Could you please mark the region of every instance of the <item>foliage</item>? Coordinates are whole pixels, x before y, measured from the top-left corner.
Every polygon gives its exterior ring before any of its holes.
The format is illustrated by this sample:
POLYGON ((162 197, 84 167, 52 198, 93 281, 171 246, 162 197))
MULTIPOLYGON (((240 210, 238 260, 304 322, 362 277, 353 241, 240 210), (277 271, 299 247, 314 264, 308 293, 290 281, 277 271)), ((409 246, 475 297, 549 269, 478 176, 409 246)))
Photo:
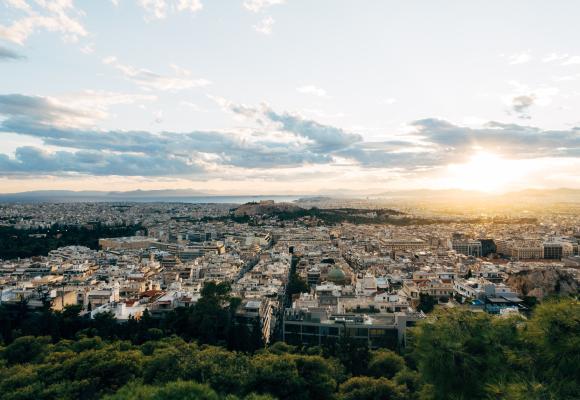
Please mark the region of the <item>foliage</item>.
POLYGON ((160 386, 151 386, 135 383, 126 386, 113 395, 105 397, 106 400, 220 400, 216 392, 206 385, 202 385, 198 383, 192 382, 176 381, 160 386))
MULTIPOLYGON (((412 329, 404 357, 388 350, 369 350, 366 344, 347 337, 320 347, 300 347, 279 343, 254 352, 231 351, 225 347, 205 344, 169 334, 169 328, 152 327, 153 318, 142 326, 138 322, 110 325, 110 316, 103 316, 98 325, 89 325, 73 308, 57 314, 57 323, 35 328, 40 336, 19 336, 17 332, 11 332, 9 341, 0 350, 0 400, 32 399, 39 400, 106 399, 110 400, 189 399, 251 400, 288 399, 346 400, 357 399, 436 400, 440 399, 507 400, 568 400, 580 398, 579 372, 580 358, 580 305, 576 299, 562 298, 538 305, 529 320, 517 317, 506 318, 460 310, 439 310, 412 329), (73 335, 64 329, 64 322, 75 330, 73 335), (119 340, 124 334, 133 340, 119 340), (110 337, 95 336, 102 331, 110 337), (55 328, 60 336, 51 336, 55 328), (145 332, 153 337, 146 341, 145 332)), ((204 290, 207 311, 230 319, 229 305, 232 301, 228 288, 215 285, 204 290)), ((33 328, 23 324, 20 333, 33 328)))
POLYGON ((301 293, 305 293, 309 292, 309 288, 308 283, 297 274, 294 272, 290 274, 289 281, 287 287, 287 291, 290 296, 301 293))
POLYGON ((364 375, 367 371, 371 355, 366 341, 361 341, 348 336, 343 336, 336 340, 326 340, 323 344, 323 354, 328 357, 332 357, 337 358, 346 369, 347 372, 353 375, 364 375))
POLYGON ((12 227, 0 226, 0 259, 24 258, 43 255, 47 255, 49 251, 62 247, 72 245, 86 246, 92 249, 98 249, 98 238, 111 237, 133 236, 139 231, 144 229, 139 225, 132 225, 112 227, 99 224, 94 224, 89 227, 79 226, 64 226, 54 225, 46 229, 16 229, 12 227))
POLYGON ((420 301, 418 307, 417 305, 417 309, 418 311, 422 311, 425 313, 430 313, 434 308, 437 303, 437 300, 432 296, 428 294, 424 293, 420 293, 420 301))
POLYGON ((504 318, 458 310, 436 313, 436 319, 422 322, 413 331, 411 356, 416 363, 423 382, 431 385, 436 399, 469 399, 500 398, 517 399, 522 398, 571 399, 580 398, 580 303, 573 299, 561 298, 538 306, 528 321, 516 317, 504 318))
POLYGON ((404 398, 400 388, 395 383, 390 380, 385 378, 353 377, 340 385, 339 395, 341 400, 396 400, 404 398))
POLYGON ((0 304, 0 340, 10 343, 19 336, 49 336, 50 340, 73 339, 81 334, 85 336, 98 336, 104 339, 116 339, 129 340, 137 344, 175 334, 187 340, 196 340, 202 343, 224 345, 233 350, 254 351, 264 347, 260 327, 255 324, 249 327, 244 324, 238 324, 235 318, 235 313, 240 304, 240 299, 230 296, 230 285, 226 283, 215 283, 211 282, 206 284, 202 290, 202 296, 194 306, 177 308, 162 319, 154 319, 146 310, 138 321, 132 317, 125 324, 119 324, 113 314, 107 312, 97 313, 93 319, 80 316, 81 306, 68 306, 62 311, 53 311, 47 307, 36 310, 30 310, 24 302, 14 305, 0 304))
POLYGON ((375 377, 383 377, 392 378, 399 372, 405 368, 405 359, 392 351, 384 349, 372 352, 370 361, 368 367, 369 374, 375 377))

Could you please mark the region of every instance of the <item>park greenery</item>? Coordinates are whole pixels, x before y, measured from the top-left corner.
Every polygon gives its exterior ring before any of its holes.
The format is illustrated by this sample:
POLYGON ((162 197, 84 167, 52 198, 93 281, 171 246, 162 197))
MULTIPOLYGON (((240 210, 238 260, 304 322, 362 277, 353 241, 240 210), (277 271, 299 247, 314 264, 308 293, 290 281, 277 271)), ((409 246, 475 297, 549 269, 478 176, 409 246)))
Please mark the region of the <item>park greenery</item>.
POLYGON ((18 229, 8 226, 0 226, 0 259, 4 259, 25 258, 37 256, 46 256, 48 252, 65 246, 76 245, 88 247, 95 250, 98 249, 98 239, 105 237, 114 237, 133 236, 143 229, 140 225, 106 226, 98 223, 84 226, 54 225, 50 228, 18 229))
POLYGON ((78 308, 70 307, 59 313, 50 310, 26 311, 24 305, 15 310, 3 305, 0 310, 2 341, 0 348, 0 400, 85 399, 131 400, 166 399, 238 399, 433 400, 453 399, 562 400, 580 398, 580 303, 574 298, 559 298, 538 304, 528 319, 516 316, 505 318, 465 310, 435 309, 428 318, 410 330, 406 347, 398 352, 384 349, 371 350, 347 337, 321 347, 298 347, 279 342, 266 346, 255 344, 242 346, 239 341, 251 341, 251 330, 235 344, 227 338, 238 335, 230 318, 237 299, 230 297, 228 286, 212 284, 204 289, 204 295, 198 304, 156 321, 147 314, 138 320, 118 324, 110 314, 103 314, 92 320, 81 317, 78 308))

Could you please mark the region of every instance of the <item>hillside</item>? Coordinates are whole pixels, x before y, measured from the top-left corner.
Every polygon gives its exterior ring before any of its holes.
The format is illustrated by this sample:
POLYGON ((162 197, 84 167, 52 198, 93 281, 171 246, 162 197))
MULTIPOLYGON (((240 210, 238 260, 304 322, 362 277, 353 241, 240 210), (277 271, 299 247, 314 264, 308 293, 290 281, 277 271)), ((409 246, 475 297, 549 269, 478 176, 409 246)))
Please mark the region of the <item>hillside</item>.
POLYGON ((578 283, 570 273, 555 267, 550 268, 527 270, 510 275, 506 281, 507 285, 526 296, 532 296, 541 299, 546 296, 556 294, 560 295, 577 294, 580 289, 578 283))
POLYGON ((276 203, 273 201, 266 200, 266 201, 247 203, 240 206, 235 209, 234 215, 238 217, 243 216, 271 215, 282 213, 291 213, 303 210, 304 209, 293 204, 284 202, 276 203))

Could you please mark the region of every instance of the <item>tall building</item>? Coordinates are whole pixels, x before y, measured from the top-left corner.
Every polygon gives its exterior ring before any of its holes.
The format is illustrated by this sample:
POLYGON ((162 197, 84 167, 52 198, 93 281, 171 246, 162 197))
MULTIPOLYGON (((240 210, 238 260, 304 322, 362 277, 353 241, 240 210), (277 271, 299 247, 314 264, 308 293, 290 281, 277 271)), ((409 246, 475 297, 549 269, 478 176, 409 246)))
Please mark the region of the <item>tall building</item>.
POLYGON ((475 240, 452 240, 452 249, 458 253, 463 254, 467 256, 480 257, 482 256, 482 245, 481 241, 475 240))
POLYGON ((543 244, 544 252, 544 259, 555 259, 559 260, 565 257, 572 255, 574 249, 572 243, 559 241, 557 242, 546 242, 543 244))
POLYGON ((486 257, 491 254, 497 253, 497 247, 494 240, 492 239, 480 239, 481 244, 482 248, 481 249, 481 253, 482 257, 486 257))

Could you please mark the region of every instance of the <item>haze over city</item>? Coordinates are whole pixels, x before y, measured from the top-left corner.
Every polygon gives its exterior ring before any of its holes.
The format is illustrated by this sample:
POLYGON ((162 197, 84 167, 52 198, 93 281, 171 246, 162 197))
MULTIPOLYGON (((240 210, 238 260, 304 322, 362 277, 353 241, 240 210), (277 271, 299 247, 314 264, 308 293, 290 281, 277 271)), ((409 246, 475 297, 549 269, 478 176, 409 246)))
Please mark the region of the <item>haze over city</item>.
POLYGON ((411 189, 461 189, 498 193, 529 188, 580 188, 580 50, 578 46, 580 2, 559 0, 557 8, 544 1, 380 1, 333 1, 265 0, 216 1, 182 0, 45 1, 3 0, 0 7, 0 193, 53 189, 80 190, 192 189, 218 194, 323 194, 344 188, 362 194, 411 189))

